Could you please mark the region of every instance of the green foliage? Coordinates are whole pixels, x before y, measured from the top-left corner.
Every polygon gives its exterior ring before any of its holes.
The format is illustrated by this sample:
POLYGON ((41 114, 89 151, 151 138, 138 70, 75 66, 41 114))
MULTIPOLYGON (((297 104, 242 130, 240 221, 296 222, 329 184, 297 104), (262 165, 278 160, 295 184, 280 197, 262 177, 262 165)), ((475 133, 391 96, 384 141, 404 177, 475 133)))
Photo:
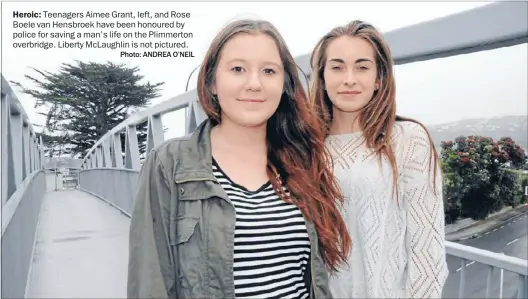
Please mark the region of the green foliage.
MULTIPOLYGON (((31 89, 23 87, 20 83, 11 82, 21 88, 23 93, 30 95, 36 99, 36 108, 43 107, 48 111, 42 114, 46 116, 44 139, 48 140, 47 147, 47 156, 53 155, 57 150, 55 141, 60 140, 64 150, 62 153, 77 157, 83 157, 92 146, 107 132, 141 108, 147 107, 152 99, 159 96, 159 87, 165 83, 140 83, 144 77, 139 75, 137 66, 132 68, 112 63, 87 63, 76 61, 76 64, 62 64, 57 72, 45 72, 32 68, 44 79, 38 79, 29 75, 24 76, 36 85, 39 89, 31 89)), ((144 151, 146 144, 146 123, 137 127, 140 151, 144 151)), ((124 151, 124 135, 122 134, 121 143, 124 151)))
POLYGON ((519 173, 519 177, 521 189, 520 194, 520 198, 521 196, 520 202, 521 204, 528 203, 528 196, 527 192, 528 182, 528 173, 520 172, 519 173))
POLYGON ((504 174, 502 179, 502 183, 500 187, 500 196, 504 201, 505 205, 515 207, 519 205, 522 201, 523 189, 522 187, 521 176, 519 172, 510 170, 506 170, 504 174))
POLYGON ((480 136, 461 136, 452 141, 442 142, 441 147, 442 168, 444 176, 444 186, 445 216, 447 223, 451 223, 462 217, 470 217, 474 219, 483 219, 493 212, 499 210, 505 206, 516 206, 524 201, 522 183, 519 173, 514 170, 519 168, 526 164, 526 155, 523 149, 517 146, 511 138, 505 137, 496 142, 491 138, 480 136))

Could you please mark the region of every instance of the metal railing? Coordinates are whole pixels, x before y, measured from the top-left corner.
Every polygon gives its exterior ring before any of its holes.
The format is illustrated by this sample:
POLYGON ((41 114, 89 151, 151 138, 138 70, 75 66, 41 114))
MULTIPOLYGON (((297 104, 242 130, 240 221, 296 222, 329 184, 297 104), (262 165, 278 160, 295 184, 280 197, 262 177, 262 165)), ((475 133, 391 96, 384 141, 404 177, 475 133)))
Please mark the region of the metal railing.
POLYGON ((188 109, 185 126, 185 133, 192 132, 205 116, 196 100, 196 92, 193 90, 139 112, 135 114, 108 132, 101 138, 97 142, 88 152, 83 160, 81 169, 85 170, 95 168, 110 168, 140 170, 140 154, 137 136, 137 126, 147 122, 147 138, 146 153, 164 141, 164 135, 161 117, 165 114, 176 111, 180 109, 188 109), (121 138, 121 133, 125 133, 125 152, 122 151, 121 138))
POLYGON ((35 171, 42 169, 42 158, 44 153, 41 145, 42 139, 38 138, 30 121, 26 113, 8 82, 2 74, 1 79, 1 121, 0 125, 1 137, 1 165, 2 169, 1 192, 1 200, 2 206, 6 204, 18 188, 29 175, 35 171))
MULTIPOLYGON (((486 294, 486 298, 497 298, 490 293, 494 283, 498 283, 501 290, 503 282, 502 272, 506 271, 517 274, 517 298, 528 298, 528 260, 526 260, 506 255, 452 242, 447 242, 446 246, 447 254, 456 257, 460 258, 460 278, 458 292, 458 298, 466 298, 466 269, 469 261, 479 263, 487 266, 486 294), (496 270, 501 270, 501 278, 498 282, 493 280, 493 275, 496 270)), ((503 298, 501 291, 499 298, 503 298)))
POLYGON ((24 293, 32 259, 35 236, 42 198, 45 192, 45 176, 42 170, 42 164, 44 152, 41 139, 37 137, 33 127, 25 111, 7 81, 2 74, 1 79, 0 126, 1 148, 1 202, 2 208, 1 263, 2 273, 0 283, 1 294, 2 298, 20 298, 24 293))

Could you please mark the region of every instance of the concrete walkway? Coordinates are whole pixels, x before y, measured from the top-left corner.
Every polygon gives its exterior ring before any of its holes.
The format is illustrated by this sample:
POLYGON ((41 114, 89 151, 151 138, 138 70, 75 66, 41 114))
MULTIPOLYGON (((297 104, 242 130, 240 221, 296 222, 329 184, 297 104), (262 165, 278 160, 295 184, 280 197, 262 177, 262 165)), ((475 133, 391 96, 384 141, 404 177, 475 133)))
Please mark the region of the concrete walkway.
POLYGON ((37 238, 29 282, 26 294, 27 298, 126 298, 127 261, 128 257, 128 238, 129 218, 107 204, 93 196, 79 190, 48 192, 43 200, 37 231, 37 238))

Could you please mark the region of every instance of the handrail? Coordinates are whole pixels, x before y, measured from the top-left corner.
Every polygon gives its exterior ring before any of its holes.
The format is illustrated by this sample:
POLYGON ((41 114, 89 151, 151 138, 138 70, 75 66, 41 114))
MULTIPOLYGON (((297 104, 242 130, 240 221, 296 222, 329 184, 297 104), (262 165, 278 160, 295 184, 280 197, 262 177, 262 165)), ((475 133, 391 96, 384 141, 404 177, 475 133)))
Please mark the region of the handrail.
POLYGON ((83 159, 83 164, 89 156, 110 136, 120 132, 131 126, 135 126, 145 122, 150 116, 157 115, 161 115, 187 107, 194 97, 196 93, 195 89, 185 93, 184 93, 165 101, 140 111, 134 114, 110 130, 93 145, 83 159))
POLYGON ((8 82, 4 77, 2 73, 1 78, 1 93, 4 95, 8 96, 10 103, 11 108, 15 108, 17 112, 21 114, 23 117, 23 121, 29 128, 31 133, 34 133, 35 131, 31 122, 30 121, 28 116, 24 109, 13 90, 8 82))
POLYGON ((524 260, 519 258, 498 253, 452 242, 446 242, 446 248, 447 254, 465 259, 492 266, 526 276, 528 276, 528 260, 524 260))
POLYGON ((1 74, 0 130, 1 142, 1 181, 0 189, 2 206, 9 201, 12 195, 20 188, 27 177, 38 170, 42 169, 44 157, 44 153, 42 143, 42 135, 38 139, 34 128, 26 112, 15 93, 3 74, 1 74))
POLYGON ((44 170, 37 170, 28 175, 17 189, 6 203, 2 208, 2 213, 1 231, 0 240, 2 240, 5 232, 9 226, 9 225, 19 206, 27 190, 39 173, 44 170))

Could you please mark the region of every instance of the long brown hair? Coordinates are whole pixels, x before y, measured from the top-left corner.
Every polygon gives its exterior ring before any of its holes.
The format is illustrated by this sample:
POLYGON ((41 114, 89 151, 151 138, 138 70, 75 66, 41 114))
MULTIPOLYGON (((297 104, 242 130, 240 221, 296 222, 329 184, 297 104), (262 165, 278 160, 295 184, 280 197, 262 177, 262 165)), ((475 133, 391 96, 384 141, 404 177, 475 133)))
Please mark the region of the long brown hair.
MULTIPOLYGON (((394 191, 397 195, 397 187, 398 171, 392 141, 392 131, 396 121, 409 121, 419 124, 426 131, 431 147, 431 155, 434 159, 434 169, 437 170, 438 156, 432 138, 427 129, 423 124, 416 120, 402 116, 396 115, 396 103, 395 99, 396 89, 393 71, 394 64, 389 47, 378 30, 370 24, 359 20, 355 20, 344 26, 336 27, 320 39, 313 50, 310 61, 313 72, 310 88, 310 102, 323 124, 325 137, 328 136, 333 117, 332 103, 324 87, 324 73, 326 58, 326 51, 330 42, 342 36, 360 37, 367 41, 374 48, 377 68, 377 78, 379 82, 379 88, 374 93, 373 97, 361 111, 358 119, 367 146, 373 149, 380 159, 384 154, 393 169, 393 179, 394 191)), ((438 172, 434 171, 434 183, 438 172)))
POLYGON ((198 77, 198 92, 199 100, 210 121, 215 125, 221 122, 220 107, 212 93, 211 87, 222 49, 228 40, 238 33, 263 33, 273 38, 277 44, 285 72, 284 90, 277 110, 267 122, 268 176, 281 198, 298 206, 306 218, 314 223, 318 233, 319 247, 322 257, 328 268, 335 270, 340 263, 345 262, 351 247, 351 240, 345 224, 340 214, 338 207, 344 200, 329 166, 330 156, 325 147, 323 130, 315 115, 309 107, 307 96, 299 79, 295 62, 285 42, 276 28, 267 21, 255 20, 238 20, 227 25, 213 40, 204 58, 198 77), (293 197, 283 192, 282 184, 284 184, 293 197))

